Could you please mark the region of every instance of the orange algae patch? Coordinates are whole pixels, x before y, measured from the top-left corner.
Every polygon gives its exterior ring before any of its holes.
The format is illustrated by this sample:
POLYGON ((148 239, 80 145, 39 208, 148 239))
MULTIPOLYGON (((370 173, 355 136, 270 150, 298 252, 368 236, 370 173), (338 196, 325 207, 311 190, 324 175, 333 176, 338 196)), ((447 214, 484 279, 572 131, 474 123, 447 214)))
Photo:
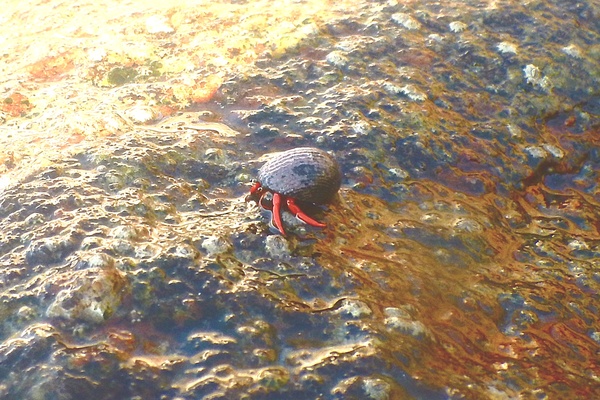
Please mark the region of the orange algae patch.
POLYGON ((46 81, 55 81, 60 79, 64 76, 71 70, 74 68, 74 64, 72 54, 67 52, 54 56, 49 56, 30 65, 28 69, 31 76, 35 79, 46 81))
POLYGON ((192 101, 198 103, 202 103, 210 101, 216 93, 220 87, 222 83, 222 79, 215 76, 211 76, 205 81, 193 88, 192 95, 192 101))
POLYGON ((205 103, 213 99, 218 90, 221 86, 223 79, 215 74, 202 79, 198 79, 188 82, 183 81, 175 84, 167 90, 165 98, 173 98, 179 103, 186 105, 189 103, 205 103))
MULTIPOLYGON (((386 339, 382 342, 391 363, 400 363, 409 374, 429 383, 439 382, 441 388, 461 388, 454 393, 469 398, 480 398, 485 391, 506 390, 506 394, 530 393, 531 386, 555 394, 568 390, 582 398, 593 398, 596 390, 585 383, 600 376, 599 366, 596 361, 597 343, 588 336, 593 297, 572 278, 556 281, 550 277, 558 273, 567 277, 569 271, 560 264, 548 269, 515 256, 530 251, 530 236, 536 231, 536 221, 555 212, 559 204, 546 209, 547 200, 528 196, 534 188, 546 196, 548 191, 541 183, 514 194, 515 202, 503 203, 495 192, 478 197, 455 193, 434 182, 406 182, 418 196, 401 204, 387 204, 380 199, 342 190, 341 203, 328 217, 328 225, 336 227, 336 235, 317 244, 322 263, 340 274, 350 274, 360 285, 357 290, 360 299, 372 308, 374 317, 368 324, 386 339), (582 301, 582 318, 563 319, 560 305, 586 296, 590 299, 582 301), (532 218, 530 226, 519 231, 511 230, 504 220, 511 212, 520 214, 523 219, 532 218), (389 316, 389 309, 404 310, 403 324, 395 323, 389 316), (514 389, 507 388, 502 382, 509 378, 516 384, 514 389)), ((557 230, 556 235, 582 233, 572 224, 557 230)), ((586 198, 572 193, 566 200, 586 206, 586 198)), ((585 239, 591 241, 597 240, 597 233, 588 230, 585 239)), ((556 249, 564 253, 570 251, 557 244, 556 249)), ((545 240, 539 236, 535 244, 545 240)))
POLYGON ((0 109, 8 114, 13 117, 17 117, 22 115, 26 113, 33 107, 28 98, 20 93, 16 92, 5 98, 0 105, 0 109))

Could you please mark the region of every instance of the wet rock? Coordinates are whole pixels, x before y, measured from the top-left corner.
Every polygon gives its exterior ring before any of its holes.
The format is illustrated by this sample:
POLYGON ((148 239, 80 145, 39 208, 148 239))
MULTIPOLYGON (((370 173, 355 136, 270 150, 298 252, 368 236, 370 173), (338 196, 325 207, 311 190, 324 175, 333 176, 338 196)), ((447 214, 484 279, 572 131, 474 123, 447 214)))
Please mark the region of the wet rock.
POLYGON ((58 345, 57 341, 59 336, 57 331, 52 325, 39 323, 31 325, 21 333, 20 337, 4 341, 0 345, 0 376, 4 379, 13 372, 23 371, 29 366, 47 358, 55 349, 58 345))
POLYGON ((79 241, 77 236, 73 235, 64 235, 36 240, 30 243, 27 248, 25 256, 28 263, 32 265, 42 264, 46 265, 58 262, 62 260, 70 253, 76 249, 79 241))
POLYGON ((224 165, 208 161, 201 161, 189 160, 178 164, 178 170, 182 173, 189 179, 198 179, 200 178, 205 179, 209 182, 214 182, 225 178, 231 170, 224 165))
POLYGON ((408 97, 410 99, 417 102, 422 102, 427 99, 427 96, 413 85, 407 85, 400 88, 399 89, 399 93, 401 93, 408 97))
POLYGON ((219 332, 206 332, 202 331, 200 332, 194 332, 189 335, 187 340, 190 345, 195 349, 200 349, 215 346, 226 346, 237 343, 236 339, 232 337, 224 335, 219 332))
MULTIPOLYGON (((56 147, 78 144, 77 164, 57 155, 54 167, 28 175, 18 187, 0 193, 3 333, 7 338, 0 346, 0 397, 5 398, 143 398, 360 398, 483 398, 491 396, 558 397, 575 388, 582 397, 595 398, 593 362, 598 340, 595 309, 588 304, 598 285, 595 210, 599 162, 594 138, 600 111, 592 89, 598 87, 596 18, 589 4, 551 2, 483 8, 473 3, 439 3, 355 2, 356 13, 331 18, 322 14, 324 32, 303 21, 290 22, 290 32, 256 64, 245 52, 263 48, 257 43, 245 47, 225 41, 225 52, 240 53, 239 73, 226 79, 210 107, 214 114, 181 112, 181 120, 151 129, 139 125, 156 121, 146 112, 123 113, 133 124, 116 117, 115 109, 156 102, 189 109, 183 81, 201 87, 204 73, 222 60, 202 60, 202 53, 186 52, 191 67, 175 63, 186 75, 165 77, 168 89, 152 79, 156 66, 101 65, 119 54, 86 51, 83 59, 95 64, 103 85, 137 83, 104 91, 97 109, 108 110, 93 128, 47 129, 68 134, 56 147), (238 183, 256 176, 252 159, 265 152, 313 143, 336 154, 346 174, 345 189, 327 212, 326 231, 294 224, 288 239, 273 235, 244 209, 219 214, 248 190, 238 183), (31 349, 44 339, 29 340, 13 331, 49 318, 59 336, 37 353, 31 349), (200 116, 235 124, 240 136, 191 128, 200 116), (588 158, 580 169, 563 166, 583 153, 588 158), (551 166, 523 185, 519 185, 539 164, 551 166), (480 359, 510 360, 481 368, 480 359), (296 31, 309 35, 309 42, 291 39, 296 31)), ((147 39, 158 40, 161 59, 170 60, 179 39, 205 15, 180 13, 175 7, 165 20, 133 22, 147 39)), ((45 131, 34 114, 17 129, 7 117, 3 138, 31 142, 33 130, 45 131)), ((22 154, 5 155, 2 188, 22 154)), ((73 119, 52 113, 62 106, 58 103, 44 111, 57 121, 73 119)), ((295 219, 285 212, 286 226, 295 219)))
POLYGON ((80 320, 93 323, 101 323, 115 312, 121 301, 126 282, 124 275, 116 269, 107 268, 103 269, 91 267, 74 275, 69 285, 58 292, 46 312, 47 316, 54 318, 62 318, 72 321, 80 320))
POLYGON ((354 377, 343 380, 331 391, 335 399, 362 399, 385 400, 392 399, 392 386, 383 379, 374 377, 354 377))

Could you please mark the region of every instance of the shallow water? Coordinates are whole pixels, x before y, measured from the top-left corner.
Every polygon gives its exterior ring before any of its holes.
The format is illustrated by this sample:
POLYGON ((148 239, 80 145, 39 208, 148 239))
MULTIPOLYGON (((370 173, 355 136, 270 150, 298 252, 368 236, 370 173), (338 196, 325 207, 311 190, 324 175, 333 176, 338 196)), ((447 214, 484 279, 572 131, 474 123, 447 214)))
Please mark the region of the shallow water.
POLYGON ((296 2, 168 3, 81 4, 77 10, 59 2, 29 1, 26 9, 10 4, 0 14, 7 52, 0 64, 5 95, 1 106, 0 281, 0 392, 3 398, 176 399, 370 399, 586 399, 600 396, 600 302, 599 145, 600 9, 592 2, 468 2, 440 4, 431 2, 296 2), (284 214, 288 237, 282 238, 269 223, 270 214, 243 199, 267 153, 307 145, 319 147, 336 155, 344 173, 342 190, 332 205, 311 211, 329 227, 315 230, 284 214))

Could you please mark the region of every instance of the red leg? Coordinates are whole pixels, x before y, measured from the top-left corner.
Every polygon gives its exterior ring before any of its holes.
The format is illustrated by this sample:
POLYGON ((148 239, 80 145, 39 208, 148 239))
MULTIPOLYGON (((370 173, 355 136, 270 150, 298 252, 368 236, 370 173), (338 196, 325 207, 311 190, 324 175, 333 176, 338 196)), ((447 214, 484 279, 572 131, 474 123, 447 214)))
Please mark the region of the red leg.
POLYGON ((273 223, 275 226, 281 233, 284 237, 286 235, 281 218, 281 203, 283 200, 281 195, 277 193, 273 193, 273 202, 272 215, 273 223))
POLYGON ((325 227, 326 225, 317 221, 305 214, 295 202, 293 198, 287 198, 287 205, 290 211, 298 218, 304 222, 312 226, 319 227, 325 227))

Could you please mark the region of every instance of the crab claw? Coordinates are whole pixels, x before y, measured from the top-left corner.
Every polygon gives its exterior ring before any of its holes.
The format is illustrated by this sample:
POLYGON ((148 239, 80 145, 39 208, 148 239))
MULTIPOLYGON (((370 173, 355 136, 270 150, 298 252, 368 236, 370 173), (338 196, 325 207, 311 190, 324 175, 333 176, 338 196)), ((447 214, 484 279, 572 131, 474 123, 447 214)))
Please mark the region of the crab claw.
POLYGON ((279 193, 274 193, 273 196, 272 220, 276 228, 280 231, 283 236, 286 236, 281 217, 281 209, 282 197, 279 193))
POLYGON ((326 227, 326 225, 317 221, 305 214, 295 202, 295 200, 289 197, 286 202, 289 210, 298 218, 304 222, 312 226, 319 227, 326 227))

